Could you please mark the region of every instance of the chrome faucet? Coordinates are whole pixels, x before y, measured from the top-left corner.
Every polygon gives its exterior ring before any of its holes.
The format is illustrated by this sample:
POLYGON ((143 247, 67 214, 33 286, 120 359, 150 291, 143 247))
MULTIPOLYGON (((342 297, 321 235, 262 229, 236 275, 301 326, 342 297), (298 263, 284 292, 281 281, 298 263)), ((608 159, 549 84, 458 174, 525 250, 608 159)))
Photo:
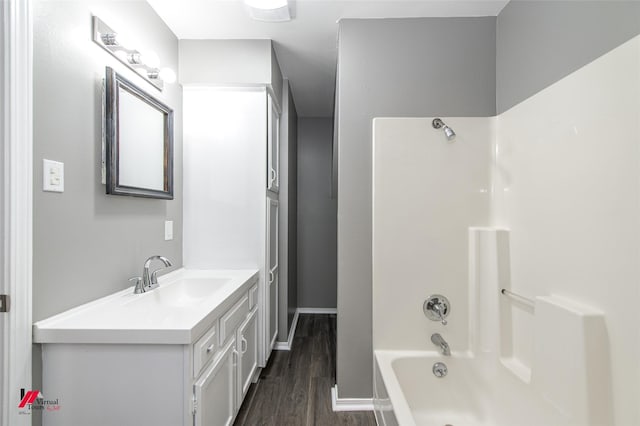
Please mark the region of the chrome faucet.
POLYGON ((142 277, 135 277, 130 279, 130 281, 135 281, 136 282, 134 290, 134 294, 140 294, 158 287, 157 277, 157 273, 161 270, 165 268, 160 268, 150 273, 150 268, 151 264, 154 260, 158 260, 162 262, 165 267, 169 267, 173 265, 167 258, 163 256, 156 255, 150 257, 146 260, 144 264, 143 273, 142 277))
POLYGON ((435 333, 431 335, 431 340, 435 345, 439 346, 444 356, 450 356, 451 354, 449 345, 439 333, 435 333))

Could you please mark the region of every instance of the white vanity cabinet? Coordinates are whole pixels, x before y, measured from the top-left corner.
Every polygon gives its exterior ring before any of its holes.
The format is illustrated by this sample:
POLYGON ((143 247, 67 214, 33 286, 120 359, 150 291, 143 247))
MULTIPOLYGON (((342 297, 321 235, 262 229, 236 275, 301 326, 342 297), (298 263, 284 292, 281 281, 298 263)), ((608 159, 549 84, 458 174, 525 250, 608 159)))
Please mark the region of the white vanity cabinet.
POLYGON ((233 336, 215 356, 216 361, 210 364, 196 381, 194 385, 194 403, 193 409, 195 426, 228 425, 232 423, 252 382, 257 369, 257 309, 254 308, 248 315, 246 319, 233 336))
POLYGON ((224 347, 216 357, 216 361, 211 364, 194 384, 194 392, 193 409, 195 426, 226 426, 232 424, 235 416, 237 404, 236 399, 237 350, 235 348, 236 342, 234 338, 224 347))
POLYGON ((215 361, 206 366, 198 379, 194 382, 194 395, 192 411, 194 415, 194 426, 208 426, 231 425, 252 382, 258 367, 257 362, 258 348, 257 311, 257 299, 252 295, 257 294, 257 284, 232 305, 229 310, 222 315, 219 321, 220 333, 215 333, 215 325, 210 332, 205 334, 205 343, 194 345, 194 357, 198 355, 205 348, 210 349, 208 335, 219 334, 221 343, 219 351, 215 351, 212 357, 215 361))
MULTIPOLYGON (((43 365, 42 391, 47 399, 59 399, 60 411, 43 411, 43 426, 72 425, 115 426, 130 424, 140 426, 220 426, 232 424, 258 368, 258 272, 254 271, 236 288, 227 283, 226 292, 210 295, 211 309, 205 309, 202 301, 194 307, 167 307, 167 303, 181 304, 179 299, 167 301, 161 293, 175 296, 177 287, 162 287, 144 295, 124 294, 94 307, 80 307, 56 317, 34 324, 35 342, 42 343, 43 365), (128 308, 136 302, 150 310, 138 314, 138 319, 130 318, 126 329, 108 329, 108 321, 121 325, 128 308), (184 314, 185 321, 193 325, 162 329, 162 323, 153 324, 157 314, 171 322, 184 314), (89 322, 96 325, 93 333, 86 327, 89 322), (107 320, 104 313, 113 313, 107 320), (154 312, 156 308, 164 314, 154 312)), ((202 279, 196 278, 190 282, 195 286, 202 286, 202 279)))

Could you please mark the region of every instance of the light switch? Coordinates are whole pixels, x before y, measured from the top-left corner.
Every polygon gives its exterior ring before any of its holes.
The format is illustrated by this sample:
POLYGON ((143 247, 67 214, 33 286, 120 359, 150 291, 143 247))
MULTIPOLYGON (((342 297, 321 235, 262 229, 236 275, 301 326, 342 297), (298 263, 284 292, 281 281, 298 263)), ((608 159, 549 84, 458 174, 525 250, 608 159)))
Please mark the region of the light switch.
POLYGON ((64 192, 64 163, 59 162, 45 159, 43 159, 43 191, 56 192, 64 192))
POLYGON ((172 240, 173 240, 173 221, 165 221, 165 241, 172 240))

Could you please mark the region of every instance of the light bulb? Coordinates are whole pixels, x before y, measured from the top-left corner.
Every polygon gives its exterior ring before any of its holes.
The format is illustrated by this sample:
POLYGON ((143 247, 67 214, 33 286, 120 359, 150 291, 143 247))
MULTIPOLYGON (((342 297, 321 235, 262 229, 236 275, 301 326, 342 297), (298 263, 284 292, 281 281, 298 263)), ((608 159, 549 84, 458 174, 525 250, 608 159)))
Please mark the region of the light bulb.
POLYGON ((159 75, 160 79, 161 79, 165 82, 170 84, 175 82, 176 80, 176 74, 172 69, 168 68, 165 67, 160 70, 159 75))
POLYGON ((117 38, 117 34, 113 33, 114 32, 110 32, 108 33, 102 33, 101 32, 100 37, 104 45, 109 46, 116 46, 118 45, 117 38))

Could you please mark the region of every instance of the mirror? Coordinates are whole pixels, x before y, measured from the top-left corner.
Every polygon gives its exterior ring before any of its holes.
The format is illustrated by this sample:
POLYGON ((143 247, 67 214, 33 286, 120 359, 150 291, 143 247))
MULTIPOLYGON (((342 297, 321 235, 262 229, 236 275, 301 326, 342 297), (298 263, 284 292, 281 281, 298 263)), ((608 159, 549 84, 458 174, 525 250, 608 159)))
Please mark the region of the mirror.
POLYGON ((106 67, 105 123, 106 194, 123 195, 165 199, 173 199, 173 110, 117 73, 112 68, 106 67))

